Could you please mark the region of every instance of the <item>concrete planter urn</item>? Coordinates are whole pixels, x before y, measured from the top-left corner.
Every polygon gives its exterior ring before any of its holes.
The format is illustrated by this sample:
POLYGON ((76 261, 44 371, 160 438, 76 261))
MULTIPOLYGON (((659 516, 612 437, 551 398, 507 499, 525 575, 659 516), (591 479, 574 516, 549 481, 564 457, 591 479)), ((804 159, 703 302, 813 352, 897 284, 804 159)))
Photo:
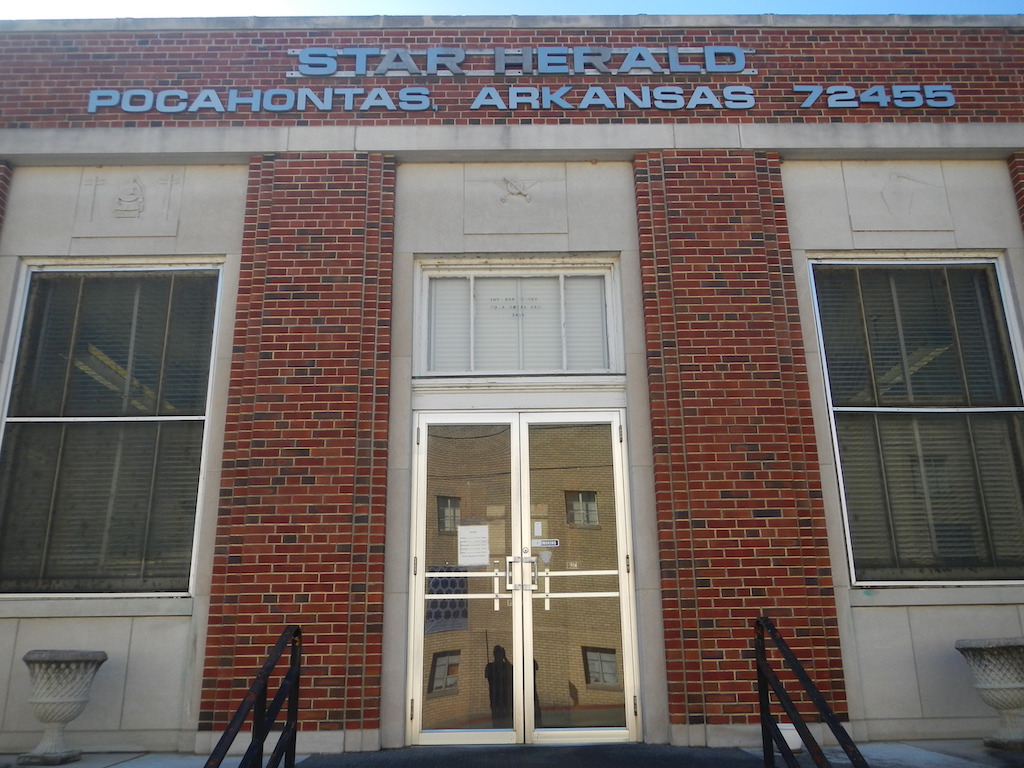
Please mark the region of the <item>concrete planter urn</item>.
POLYGON ((33 751, 19 756, 16 763, 31 765, 57 765, 79 760, 82 754, 80 750, 69 750, 64 739, 64 728, 81 714, 89 700, 90 689, 96 671, 107 659, 107 653, 100 651, 37 650, 28 652, 23 658, 28 667, 32 688, 30 703, 36 717, 47 727, 39 744, 33 751))
POLYGON ((984 740, 985 746, 998 749, 1013 750, 1024 750, 1024 637, 995 639, 960 639, 955 644, 956 649, 965 657, 972 672, 975 687, 983 701, 998 712, 1000 719, 999 728, 993 736, 984 740))

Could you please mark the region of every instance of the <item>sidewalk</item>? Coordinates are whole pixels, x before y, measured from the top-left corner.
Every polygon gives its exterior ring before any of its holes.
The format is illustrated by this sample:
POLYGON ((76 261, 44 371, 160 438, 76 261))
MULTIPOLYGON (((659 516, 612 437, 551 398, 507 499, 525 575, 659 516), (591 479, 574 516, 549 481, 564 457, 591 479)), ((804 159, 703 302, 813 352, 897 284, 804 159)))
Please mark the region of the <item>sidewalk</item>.
MULTIPOLYGON (((297 759, 303 768, 607 768, 633 768, 639 764, 643 768, 764 768, 759 749, 703 748, 637 744, 609 744, 602 745, 542 747, 538 746, 496 747, 414 747, 376 752, 302 756, 297 759)), ((986 749, 979 740, 952 740, 946 741, 871 743, 858 746, 871 768, 1024 768, 1024 752, 1006 752, 986 749)), ((205 755, 140 753, 86 753, 80 762, 70 764, 71 768, 203 768, 205 755)), ((828 748, 825 753, 835 768, 851 765, 840 748, 828 748)), ((0 768, 16 768, 16 755, 0 756, 0 768)), ((239 757, 230 757, 224 761, 223 768, 236 768, 239 757)), ((800 761, 802 767, 814 765, 804 754, 800 761)), ((784 768, 785 764, 777 755, 776 766, 784 768)))

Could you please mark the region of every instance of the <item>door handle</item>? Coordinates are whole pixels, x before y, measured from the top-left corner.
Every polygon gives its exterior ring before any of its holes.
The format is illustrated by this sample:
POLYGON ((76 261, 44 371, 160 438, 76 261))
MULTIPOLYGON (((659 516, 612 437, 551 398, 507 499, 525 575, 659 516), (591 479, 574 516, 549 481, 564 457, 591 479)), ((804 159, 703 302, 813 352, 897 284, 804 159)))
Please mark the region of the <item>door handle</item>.
MULTIPOLYGON (((538 573, 535 566, 537 559, 532 557, 508 556, 506 559, 506 588, 509 590, 523 590, 532 591, 538 589, 538 573), (514 572, 514 566, 526 564, 529 568, 530 574, 524 581, 519 581, 514 572)), ((520 578, 523 572, 520 569, 520 578)))
POLYGON ((518 556, 506 556, 506 589, 509 591, 521 589, 522 585, 515 582, 513 571, 513 566, 522 562, 522 558, 518 556))

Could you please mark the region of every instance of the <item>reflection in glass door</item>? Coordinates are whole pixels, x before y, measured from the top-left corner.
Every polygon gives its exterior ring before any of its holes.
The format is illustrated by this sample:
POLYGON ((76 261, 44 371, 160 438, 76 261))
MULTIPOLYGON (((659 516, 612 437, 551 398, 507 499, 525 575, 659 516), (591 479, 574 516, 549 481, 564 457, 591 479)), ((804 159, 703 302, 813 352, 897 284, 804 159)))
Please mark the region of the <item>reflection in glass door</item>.
POLYGON ((635 739, 634 661, 621 453, 617 412, 571 414, 423 415, 419 432, 417 545, 413 566, 415 593, 410 715, 414 743, 496 743, 619 740, 635 739))

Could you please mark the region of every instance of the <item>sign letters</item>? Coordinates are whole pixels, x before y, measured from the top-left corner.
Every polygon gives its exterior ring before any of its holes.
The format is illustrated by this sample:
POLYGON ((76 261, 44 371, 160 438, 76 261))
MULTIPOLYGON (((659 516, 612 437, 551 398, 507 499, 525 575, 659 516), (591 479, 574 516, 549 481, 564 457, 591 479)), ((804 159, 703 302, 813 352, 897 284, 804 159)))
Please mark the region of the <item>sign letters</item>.
MULTIPOLYGON (((171 114, 357 112, 379 111, 415 113, 442 109, 428 85, 389 87, 379 84, 361 87, 355 81, 367 78, 431 77, 438 80, 492 78, 463 103, 444 105, 481 112, 511 112, 648 110, 666 112, 689 112, 697 110, 748 110, 759 104, 755 86, 738 81, 717 83, 719 76, 745 78, 758 74, 747 62, 755 52, 728 45, 611 48, 585 45, 476 49, 437 47, 421 49, 365 47, 313 47, 287 50, 295 65, 285 76, 296 83, 294 87, 260 88, 102 88, 90 90, 86 109, 91 115, 108 111, 171 114), (513 81, 550 76, 565 78, 562 82, 526 82, 520 86, 513 81), (629 83, 613 84, 619 78, 629 78, 629 83), (703 75, 698 83, 687 79, 703 75)), ((832 82, 792 84, 788 97, 793 109, 854 109, 865 106, 898 110, 926 107, 947 109, 957 103, 951 85, 919 82, 837 84, 832 82)))

